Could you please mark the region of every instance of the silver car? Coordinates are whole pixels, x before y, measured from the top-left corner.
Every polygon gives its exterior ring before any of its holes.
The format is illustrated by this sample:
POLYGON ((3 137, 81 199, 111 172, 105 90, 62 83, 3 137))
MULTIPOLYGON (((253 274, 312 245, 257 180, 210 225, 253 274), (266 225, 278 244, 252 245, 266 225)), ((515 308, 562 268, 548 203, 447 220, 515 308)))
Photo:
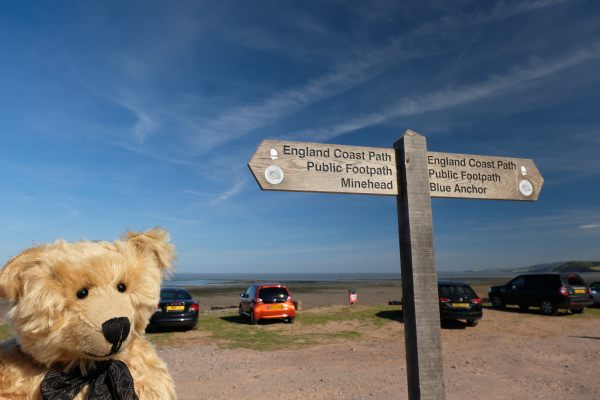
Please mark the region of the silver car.
POLYGON ((592 293, 594 304, 594 306, 600 306, 600 282, 594 282, 590 284, 590 288, 592 293))

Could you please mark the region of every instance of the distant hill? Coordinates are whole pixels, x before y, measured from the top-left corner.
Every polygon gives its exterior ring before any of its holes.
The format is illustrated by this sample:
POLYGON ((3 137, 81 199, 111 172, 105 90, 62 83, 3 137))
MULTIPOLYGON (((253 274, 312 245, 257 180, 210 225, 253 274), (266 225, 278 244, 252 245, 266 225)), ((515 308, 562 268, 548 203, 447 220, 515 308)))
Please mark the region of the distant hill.
POLYGON ((497 271, 520 273, 531 273, 554 272, 564 272, 587 273, 600 272, 600 260, 593 261, 565 261, 532 265, 533 266, 505 269, 500 269, 497 271))

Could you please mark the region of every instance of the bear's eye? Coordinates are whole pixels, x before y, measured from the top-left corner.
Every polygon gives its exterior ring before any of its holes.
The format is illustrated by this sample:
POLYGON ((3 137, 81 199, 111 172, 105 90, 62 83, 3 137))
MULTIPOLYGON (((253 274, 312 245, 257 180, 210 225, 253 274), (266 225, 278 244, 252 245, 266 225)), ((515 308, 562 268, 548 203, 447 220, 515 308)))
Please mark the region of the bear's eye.
POLYGON ((89 293, 88 289, 86 288, 82 288, 77 291, 76 295, 78 299, 83 299, 87 297, 89 293))
POLYGON ((127 290, 127 286, 123 283, 119 283, 118 285, 117 283, 117 290, 122 293, 123 293, 127 290))

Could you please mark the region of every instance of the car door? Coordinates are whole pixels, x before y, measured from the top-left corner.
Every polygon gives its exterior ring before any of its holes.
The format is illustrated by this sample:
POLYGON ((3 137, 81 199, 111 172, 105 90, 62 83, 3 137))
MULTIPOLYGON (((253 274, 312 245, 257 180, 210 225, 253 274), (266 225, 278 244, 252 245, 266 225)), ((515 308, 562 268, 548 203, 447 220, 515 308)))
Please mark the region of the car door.
POLYGON ((600 305, 600 282, 595 282, 590 285, 590 288, 593 296, 594 304, 598 305, 599 303, 600 305))
POLYGON ((513 305, 514 304, 523 304, 522 302, 525 297, 525 285, 526 281, 524 276, 519 276, 514 279, 507 284, 506 292, 506 296, 505 303, 513 305))
POLYGON ((545 276, 530 276, 525 276, 525 285, 522 291, 521 301, 519 304, 523 305, 532 306, 536 306, 541 303, 544 292, 543 288, 545 280, 545 276))
POLYGON ((251 299, 253 298, 251 295, 252 292, 254 287, 252 286, 245 291, 241 297, 240 302, 242 310, 245 314, 250 312, 251 299))

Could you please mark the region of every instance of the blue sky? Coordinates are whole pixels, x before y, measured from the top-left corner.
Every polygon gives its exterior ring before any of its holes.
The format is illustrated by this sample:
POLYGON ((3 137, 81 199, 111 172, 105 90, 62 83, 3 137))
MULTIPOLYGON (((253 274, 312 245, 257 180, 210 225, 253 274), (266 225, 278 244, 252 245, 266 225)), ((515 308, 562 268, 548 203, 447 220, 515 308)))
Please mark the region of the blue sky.
POLYGON ((303 193, 261 192, 246 165, 262 138, 283 139, 390 148, 408 127, 426 136, 430 151, 533 158, 546 181, 537 203, 442 199, 432 200, 438 271, 520 266, 560 260, 600 259, 600 2, 588 0, 410 2, 370 1, 149 2, 4 2, 0 16, 0 178, 3 189, 0 199, 0 257, 5 260, 28 246, 58 239, 114 239, 127 229, 137 230, 159 225, 169 230, 178 249, 177 271, 209 273, 238 272, 399 272, 396 206, 394 197, 303 193))

